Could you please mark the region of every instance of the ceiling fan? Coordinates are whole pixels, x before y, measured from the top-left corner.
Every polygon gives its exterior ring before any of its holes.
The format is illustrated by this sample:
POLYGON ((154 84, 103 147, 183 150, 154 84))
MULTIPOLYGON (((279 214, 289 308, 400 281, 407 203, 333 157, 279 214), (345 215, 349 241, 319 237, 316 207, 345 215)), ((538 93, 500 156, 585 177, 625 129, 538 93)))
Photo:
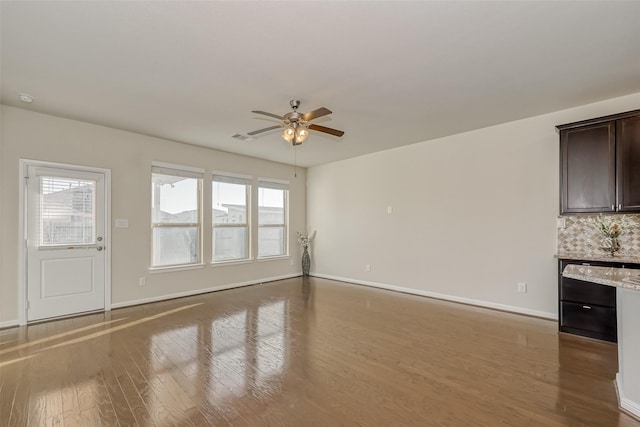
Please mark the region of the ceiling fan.
MULTIPOLYGON (((246 133, 249 136, 253 136, 280 128, 285 128, 282 136, 287 142, 291 142, 293 146, 301 145, 308 135, 309 130, 321 132, 340 137, 344 135, 343 131, 315 124, 309 122, 315 119, 331 114, 332 111, 324 107, 319 108, 305 114, 299 113, 297 110, 300 105, 300 100, 291 100, 290 105, 293 111, 280 115, 263 111, 252 111, 252 113, 268 116, 282 121, 282 123, 246 133)), ((237 134, 232 136, 239 139, 249 139, 241 135, 237 134)))

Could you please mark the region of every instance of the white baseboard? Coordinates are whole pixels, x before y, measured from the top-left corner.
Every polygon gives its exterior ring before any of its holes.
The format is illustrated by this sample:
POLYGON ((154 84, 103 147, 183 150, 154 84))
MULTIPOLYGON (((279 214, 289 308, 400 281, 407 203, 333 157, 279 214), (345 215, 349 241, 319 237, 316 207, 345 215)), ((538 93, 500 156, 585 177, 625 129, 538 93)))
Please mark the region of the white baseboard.
POLYGON ((17 319, 15 320, 13 320, 0 322, 0 329, 8 328, 13 327, 19 326, 19 323, 17 319))
POLYGON ((615 382, 618 396, 619 404, 620 408, 626 411, 633 416, 640 419, 640 403, 631 400, 626 397, 624 391, 623 385, 620 373, 617 373, 615 382))
POLYGON ((554 313, 535 310, 514 306, 467 298, 404 287, 374 282, 341 277, 312 272, 311 276, 333 280, 361 285, 369 286, 393 291, 417 295, 443 300, 505 311, 553 320, 557 320, 558 316, 554 313))
POLYGON ((176 293, 136 300, 114 303, 111 304, 111 309, 121 308, 131 306, 167 300, 206 293, 253 285, 297 277, 301 275, 300 273, 294 273, 285 275, 249 281, 223 285, 207 288, 176 293))

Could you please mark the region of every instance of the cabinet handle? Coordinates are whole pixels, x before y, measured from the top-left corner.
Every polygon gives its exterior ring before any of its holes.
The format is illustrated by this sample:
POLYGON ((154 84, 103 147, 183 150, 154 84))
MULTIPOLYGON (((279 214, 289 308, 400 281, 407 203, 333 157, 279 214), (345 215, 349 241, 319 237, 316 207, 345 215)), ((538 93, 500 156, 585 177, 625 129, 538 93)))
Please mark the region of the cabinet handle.
POLYGON ((582 265, 587 266, 591 266, 591 264, 589 263, 582 263, 582 265))
POLYGON ((584 305, 581 307, 584 309, 588 309, 589 311, 592 307, 590 306, 584 305))
POLYGON ((621 211, 622 209, 622 205, 620 204, 618 204, 618 211, 621 211))
POLYGON ((614 211, 615 211, 615 206, 613 203, 611 206, 611 210, 614 211))

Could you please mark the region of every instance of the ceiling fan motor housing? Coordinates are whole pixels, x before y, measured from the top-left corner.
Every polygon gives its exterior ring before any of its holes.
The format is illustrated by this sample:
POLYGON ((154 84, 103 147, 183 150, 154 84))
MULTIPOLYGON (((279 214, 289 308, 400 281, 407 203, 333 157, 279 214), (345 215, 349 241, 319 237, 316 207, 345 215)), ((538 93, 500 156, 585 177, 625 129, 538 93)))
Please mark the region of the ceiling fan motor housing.
POLYGON ((288 121, 292 123, 292 124, 295 123, 299 122, 302 117, 302 114, 297 112, 291 112, 284 115, 285 121, 288 121))
POLYGON ((291 100, 290 103, 290 105, 294 111, 300 106, 301 102, 298 100, 291 100))

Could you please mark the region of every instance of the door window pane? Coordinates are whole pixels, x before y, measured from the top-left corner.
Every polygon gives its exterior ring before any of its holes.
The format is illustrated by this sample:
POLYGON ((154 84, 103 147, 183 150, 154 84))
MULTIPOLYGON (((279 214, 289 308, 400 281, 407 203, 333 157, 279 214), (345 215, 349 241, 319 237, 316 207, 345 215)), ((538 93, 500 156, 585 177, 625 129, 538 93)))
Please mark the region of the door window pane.
POLYGON ((81 180, 57 177, 40 176, 40 245, 45 246, 54 245, 91 244, 95 242, 95 202, 96 182, 91 180, 81 180))

